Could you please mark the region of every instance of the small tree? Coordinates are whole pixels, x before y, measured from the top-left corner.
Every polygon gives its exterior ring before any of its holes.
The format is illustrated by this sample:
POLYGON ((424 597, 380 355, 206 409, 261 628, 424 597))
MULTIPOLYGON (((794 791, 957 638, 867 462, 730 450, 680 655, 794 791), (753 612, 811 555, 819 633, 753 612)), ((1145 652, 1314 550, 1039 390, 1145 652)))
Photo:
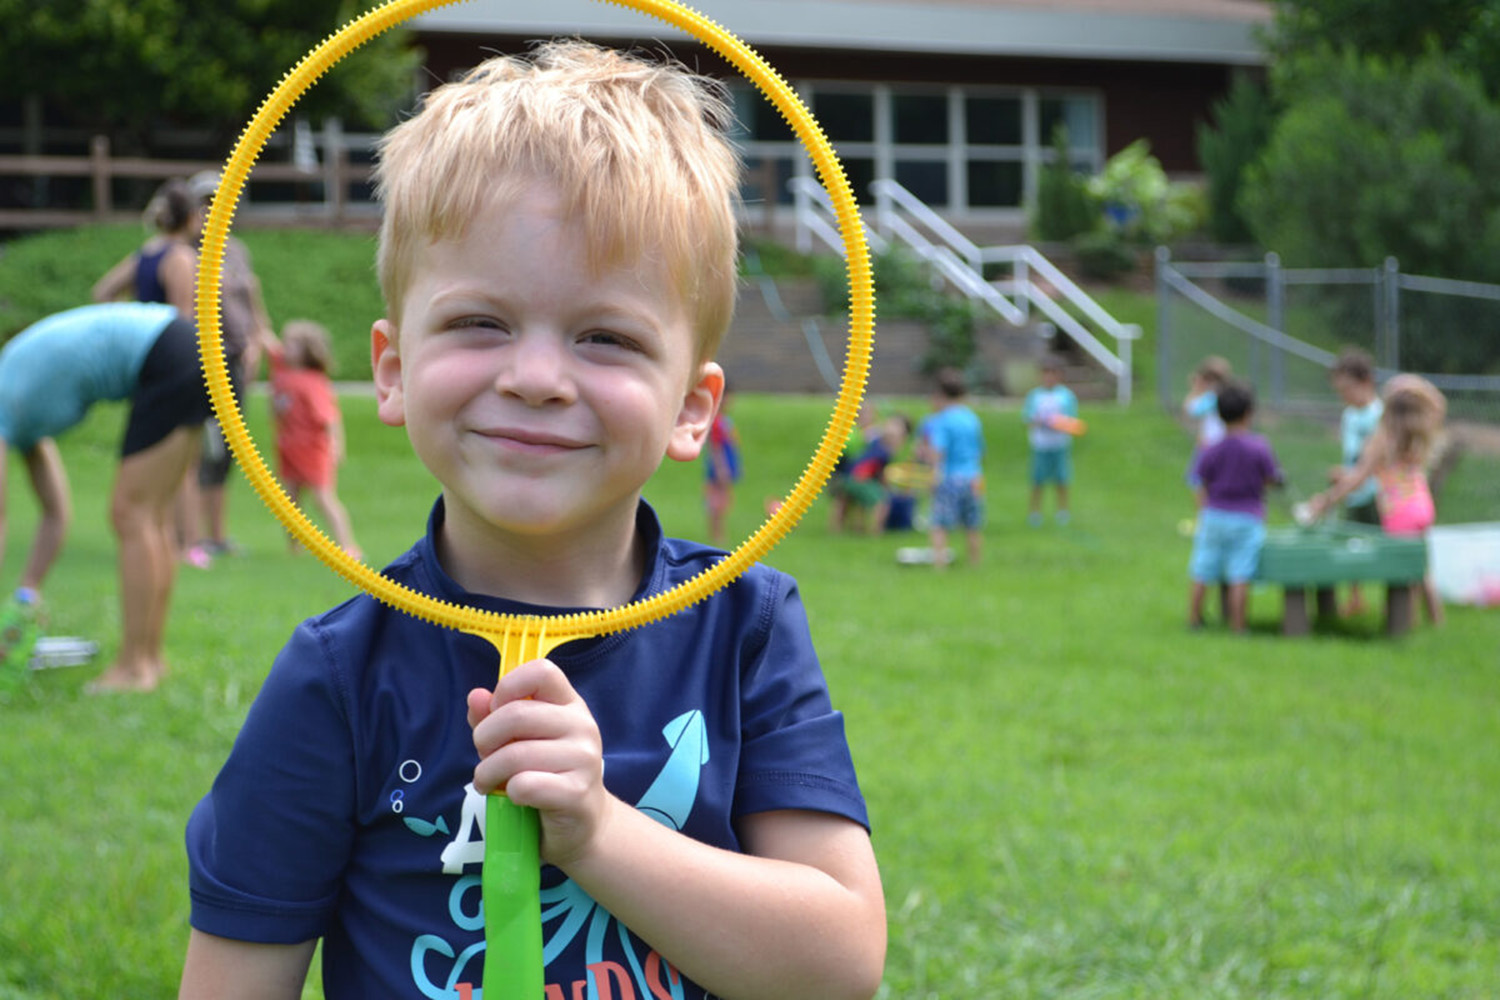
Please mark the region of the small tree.
POLYGON ((1100 226, 1099 206, 1088 190, 1087 181, 1075 171, 1071 163, 1066 126, 1059 125, 1054 131, 1052 160, 1041 169, 1038 179, 1037 200, 1032 220, 1032 228, 1036 238, 1045 241, 1066 241, 1100 226))
POLYGON ((1226 243, 1246 243, 1252 240, 1251 230, 1240 212, 1238 201, 1245 170, 1260 155, 1269 138, 1274 119, 1273 106, 1266 90, 1243 75, 1236 77, 1227 95, 1213 105, 1213 125, 1200 125, 1197 131, 1197 151, 1208 181, 1209 228, 1215 240, 1226 243))

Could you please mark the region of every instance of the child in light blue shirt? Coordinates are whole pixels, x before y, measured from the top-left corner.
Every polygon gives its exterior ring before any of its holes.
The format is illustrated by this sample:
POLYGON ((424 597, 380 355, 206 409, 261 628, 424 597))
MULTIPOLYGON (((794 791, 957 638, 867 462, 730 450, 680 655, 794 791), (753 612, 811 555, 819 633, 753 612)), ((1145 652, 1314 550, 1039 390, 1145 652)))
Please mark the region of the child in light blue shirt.
POLYGON ((1040 385, 1032 389, 1025 397, 1022 416, 1028 428, 1028 439, 1031 451, 1030 472, 1031 487, 1028 520, 1034 527, 1042 523, 1041 507, 1044 488, 1048 483, 1054 487, 1056 499, 1056 519, 1059 524, 1069 523, 1069 489, 1072 477, 1071 458, 1072 435, 1054 426, 1058 417, 1077 418, 1078 402, 1073 391, 1061 383, 1062 364, 1059 358, 1049 356, 1043 360, 1040 372, 1040 385))

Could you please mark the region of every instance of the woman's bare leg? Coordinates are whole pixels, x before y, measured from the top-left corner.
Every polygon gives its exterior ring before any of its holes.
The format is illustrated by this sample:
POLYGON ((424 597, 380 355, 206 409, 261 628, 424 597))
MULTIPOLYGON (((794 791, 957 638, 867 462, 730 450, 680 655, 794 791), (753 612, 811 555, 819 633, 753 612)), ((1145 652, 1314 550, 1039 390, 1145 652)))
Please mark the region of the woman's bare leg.
POLYGON ((158 443, 121 461, 111 506, 112 522, 118 538, 122 607, 122 638, 116 661, 92 684, 95 690, 153 690, 167 670, 162 654, 165 625, 176 566, 174 504, 199 446, 201 427, 179 427, 158 443))

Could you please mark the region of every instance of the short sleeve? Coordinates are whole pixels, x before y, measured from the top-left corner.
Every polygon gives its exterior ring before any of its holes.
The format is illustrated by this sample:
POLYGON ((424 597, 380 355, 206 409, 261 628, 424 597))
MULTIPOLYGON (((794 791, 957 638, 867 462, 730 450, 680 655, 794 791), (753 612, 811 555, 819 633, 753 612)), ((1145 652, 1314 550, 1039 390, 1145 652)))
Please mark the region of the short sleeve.
POLYGON ((355 790, 353 752, 346 715, 331 678, 335 676, 314 630, 304 623, 284 648, 251 710, 222 771, 189 820, 186 840, 190 867, 191 923, 195 929, 227 938, 264 943, 296 943, 321 936, 335 907, 354 831, 355 790))
POLYGON ((781 809, 801 809, 838 814, 869 828, 867 810, 858 786, 841 713, 834 710, 810 637, 804 606, 790 581, 776 592, 768 610, 770 628, 764 649, 746 666, 742 692, 742 741, 740 767, 733 811, 735 816, 781 809))

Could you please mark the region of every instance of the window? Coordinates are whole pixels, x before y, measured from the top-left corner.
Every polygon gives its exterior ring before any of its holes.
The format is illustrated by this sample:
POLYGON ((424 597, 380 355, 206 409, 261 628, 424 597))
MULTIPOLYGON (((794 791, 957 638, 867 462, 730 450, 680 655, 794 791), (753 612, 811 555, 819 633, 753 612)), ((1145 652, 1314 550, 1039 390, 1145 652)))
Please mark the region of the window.
MULTIPOLYGON (((1050 159, 1053 129, 1061 125, 1068 129, 1071 158, 1078 170, 1088 174, 1102 167, 1102 103, 1097 94, 1020 88, 871 84, 820 81, 800 85, 800 92, 840 158, 853 191, 862 204, 870 204, 869 182, 888 176, 933 208, 958 214, 973 213, 1013 216, 1034 196, 1040 167, 1050 159)), ((779 203, 790 201, 784 183, 793 173, 811 175, 809 159, 775 108, 747 83, 731 83, 740 124, 738 137, 752 173, 745 187, 746 204, 765 203, 767 180, 774 175, 779 203)))
POLYGON ((946 146, 949 142, 948 102, 945 94, 926 95, 895 95, 891 101, 894 121, 894 139, 897 144, 930 145, 946 146))
POLYGON ((993 97, 971 96, 965 99, 965 122, 967 143, 974 145, 993 145, 1020 146, 1023 141, 1023 113, 1022 102, 1019 97, 993 97))
POLYGON ((968 203, 971 207, 994 208, 1014 208, 1023 205, 1024 187, 1024 167, 1020 161, 972 161, 967 164, 968 203))
POLYGON ((874 99, 872 93, 859 93, 831 92, 819 90, 814 92, 812 111, 831 142, 874 142, 874 99))
POLYGON ((1039 129, 1038 142, 1045 147, 1051 147, 1056 127, 1066 127, 1070 152, 1076 154, 1088 154, 1090 160, 1098 145, 1095 123, 1096 102, 1092 98, 1076 96, 1044 96, 1038 101, 1039 129))
POLYGON ((895 181, 930 206, 948 206, 950 202, 947 162, 938 161, 906 161, 898 160, 895 165, 894 176, 895 181))

